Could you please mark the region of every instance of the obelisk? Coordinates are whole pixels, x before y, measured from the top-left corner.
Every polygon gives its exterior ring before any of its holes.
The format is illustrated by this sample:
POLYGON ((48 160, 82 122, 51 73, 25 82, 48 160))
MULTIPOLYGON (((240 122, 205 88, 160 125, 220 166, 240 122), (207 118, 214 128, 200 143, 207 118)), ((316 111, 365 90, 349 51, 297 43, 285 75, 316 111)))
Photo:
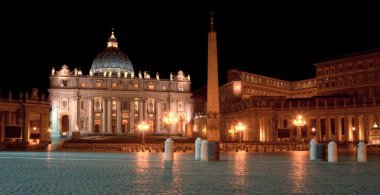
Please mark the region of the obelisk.
POLYGON ((207 136, 207 140, 219 142, 220 140, 220 124, 219 95, 218 72, 217 48, 217 40, 216 33, 214 27, 214 14, 211 10, 210 17, 211 15, 211 22, 210 31, 208 34, 208 59, 207 94, 207 124, 206 128, 207 136))

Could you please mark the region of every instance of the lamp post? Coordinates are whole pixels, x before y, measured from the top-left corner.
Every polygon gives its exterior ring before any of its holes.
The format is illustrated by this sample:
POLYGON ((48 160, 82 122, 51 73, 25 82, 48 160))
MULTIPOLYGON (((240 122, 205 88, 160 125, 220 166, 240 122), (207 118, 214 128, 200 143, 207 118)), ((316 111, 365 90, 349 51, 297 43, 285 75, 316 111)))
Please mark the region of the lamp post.
POLYGON ((166 115, 163 119, 166 124, 169 125, 168 133, 168 137, 170 137, 170 129, 172 124, 176 124, 178 122, 178 118, 177 116, 173 116, 175 115, 171 112, 169 112, 168 115, 166 115))
POLYGON ((352 127, 353 137, 353 142, 355 142, 355 140, 356 134, 355 136, 356 132, 355 134, 356 130, 356 127, 354 126, 352 127))
POLYGON ((299 140, 301 135, 302 135, 301 129, 305 124, 306 126, 306 120, 304 120, 302 115, 298 115, 294 121, 293 120, 293 124, 297 127, 297 140, 299 140))
POLYGON ((145 140, 144 135, 145 131, 149 129, 149 125, 145 123, 147 122, 143 121, 137 126, 140 131, 142 131, 142 144, 145 144, 145 140))
POLYGON ((242 134, 241 136, 243 130, 244 131, 246 129, 245 125, 244 125, 240 122, 239 121, 238 125, 235 126, 235 128, 238 132, 239 130, 239 142, 241 145, 242 141, 242 134))
POLYGON ((373 128, 378 128, 378 126, 376 122, 375 122, 373 126, 373 128))

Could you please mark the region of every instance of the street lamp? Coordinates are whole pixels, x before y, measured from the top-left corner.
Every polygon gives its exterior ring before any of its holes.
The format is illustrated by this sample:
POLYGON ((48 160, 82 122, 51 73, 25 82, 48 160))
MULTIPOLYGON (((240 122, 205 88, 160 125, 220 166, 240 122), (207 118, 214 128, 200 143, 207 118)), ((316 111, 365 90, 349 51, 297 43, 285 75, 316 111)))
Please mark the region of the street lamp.
POLYGON ((378 126, 376 122, 375 122, 373 126, 373 128, 378 128, 378 126))
POLYGON ((239 135, 239 142, 241 145, 242 141, 242 134, 241 136, 243 130, 244 131, 246 129, 245 125, 244 125, 240 122, 239 121, 238 125, 235 126, 235 129, 240 132, 239 135))
POLYGON ((302 134, 301 130, 302 126, 306 125, 306 120, 304 120, 302 115, 298 115, 296 119, 293 122, 293 123, 297 128, 297 140, 301 139, 300 138, 301 133, 302 134))
POLYGON ((147 122, 143 121, 137 126, 140 131, 142 131, 142 144, 145 144, 144 133, 145 131, 149 129, 149 125, 145 123, 147 122))
POLYGON ((354 126, 352 127, 353 137, 353 141, 355 141, 355 137, 357 137, 355 135, 356 127, 354 126))
POLYGON ((169 112, 168 115, 166 115, 163 119, 166 124, 169 125, 168 134, 169 136, 167 137, 170 137, 170 129, 172 124, 176 124, 178 122, 178 118, 177 116, 173 116, 175 115, 171 112, 169 112))

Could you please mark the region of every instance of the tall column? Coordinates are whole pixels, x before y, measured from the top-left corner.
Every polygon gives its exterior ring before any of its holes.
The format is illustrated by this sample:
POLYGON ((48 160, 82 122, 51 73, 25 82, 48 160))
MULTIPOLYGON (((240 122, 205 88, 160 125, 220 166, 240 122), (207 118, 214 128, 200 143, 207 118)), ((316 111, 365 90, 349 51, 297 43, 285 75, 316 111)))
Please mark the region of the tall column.
POLYGON ((162 115, 161 110, 161 103, 160 101, 156 99, 155 104, 155 128, 156 132, 161 132, 161 113, 162 115))
POLYGON ((70 107, 71 105, 70 112, 70 122, 69 135, 71 136, 73 131, 76 131, 76 125, 78 125, 78 97, 76 96, 74 96, 70 98, 70 107))
POLYGON ((0 114, 1 120, 2 121, 0 125, 1 137, 1 142, 4 142, 4 135, 5 137, 4 128, 4 112, 0 112, 1 116, 0 114))
POLYGON ((107 101, 105 97, 103 97, 102 100, 102 133, 108 132, 107 131, 107 105, 106 101, 107 101))
POLYGON ((326 123, 326 141, 329 141, 331 138, 331 121, 330 123, 331 118, 328 116, 325 117, 326 123))
POLYGON ((107 99, 107 132, 112 133, 112 99, 113 98, 109 97, 107 99))
POLYGON ((118 97, 116 105, 117 113, 117 133, 119 134, 123 133, 121 132, 122 122, 121 107, 121 99, 119 98, 118 97))
POLYGON ((59 100, 57 95, 51 95, 51 101, 52 106, 51 115, 51 138, 59 138, 60 136, 60 134, 58 126, 58 116, 59 100))
POLYGON ((143 122, 143 112, 144 114, 143 109, 143 103, 144 103, 142 98, 139 98, 139 104, 138 102, 139 112, 139 122, 140 124, 142 120, 143 122))
POLYGON ((219 96, 218 72, 217 44, 217 40, 216 33, 214 29, 214 18, 212 12, 211 17, 211 28, 208 34, 208 63, 207 86, 207 117, 206 121, 207 125, 207 139, 210 141, 220 141, 220 119, 219 96))
POLYGON ((134 132, 134 121, 135 107, 134 102, 135 102, 134 98, 130 98, 130 104, 129 113, 130 115, 129 120, 130 118, 129 122, 130 128, 129 133, 133 134, 134 132))
POLYGON ((344 132, 344 140, 346 141, 350 141, 350 122, 349 124, 350 119, 349 115, 345 114, 344 117, 344 128, 342 128, 342 132, 344 132))
POLYGON ((22 138, 23 143, 25 143, 29 142, 30 130, 30 124, 29 120, 30 116, 28 111, 26 114, 25 112, 25 123, 24 134, 22 138))
POLYGON ((193 110, 192 104, 190 99, 187 99, 186 102, 185 117, 184 121, 185 129, 184 128, 185 132, 184 135, 188 137, 192 137, 192 127, 191 122, 193 110))
POLYGON ((372 128, 372 123, 370 126, 370 119, 368 114, 364 114, 364 127, 363 134, 364 132, 363 139, 364 141, 368 142, 369 140, 369 129, 372 128))
POLYGON ((354 141, 358 141, 359 139, 359 130, 360 132, 359 123, 359 118, 357 114, 355 114, 354 117, 354 121, 355 121, 354 125, 356 129, 355 132, 353 132, 354 141))
POLYGON ((320 122, 320 117, 317 116, 316 119, 316 129, 317 133, 316 131, 317 135, 317 139, 319 142, 323 139, 321 139, 322 134, 320 122))
POLYGON ((307 133, 306 137, 306 141, 312 140, 311 139, 311 130, 312 126, 311 123, 311 119, 309 119, 308 121, 307 119, 306 128, 306 135, 307 133))
POLYGON ((45 125, 46 123, 46 119, 47 119, 45 115, 46 114, 41 113, 40 118, 40 127, 39 125, 40 133, 40 140, 41 142, 45 142, 49 140, 47 136, 47 129, 45 125))
POLYGON ((82 130, 81 129, 81 113, 80 115, 81 111, 81 105, 80 107, 81 103, 81 98, 82 97, 78 96, 77 103, 77 122, 76 124, 78 128, 78 131, 82 130))
POLYGON ((94 116, 93 118, 94 114, 93 103, 93 99, 92 97, 88 97, 88 131, 92 133, 95 131, 93 130, 94 124, 94 116))
POLYGON ((364 141, 364 136, 365 122, 364 115, 360 115, 359 117, 358 115, 358 141, 364 141))
POLYGON ((336 128, 337 126, 336 132, 337 140, 340 142, 342 142, 342 131, 341 118, 342 118, 341 116, 337 116, 336 119, 336 128))
POLYGON ((144 121, 148 122, 148 100, 144 98, 143 101, 143 113, 144 111, 143 119, 144 121))
POLYGON ((257 113, 255 113, 254 120, 254 125, 255 129, 254 134, 254 141, 260 141, 260 121, 257 115, 257 113))

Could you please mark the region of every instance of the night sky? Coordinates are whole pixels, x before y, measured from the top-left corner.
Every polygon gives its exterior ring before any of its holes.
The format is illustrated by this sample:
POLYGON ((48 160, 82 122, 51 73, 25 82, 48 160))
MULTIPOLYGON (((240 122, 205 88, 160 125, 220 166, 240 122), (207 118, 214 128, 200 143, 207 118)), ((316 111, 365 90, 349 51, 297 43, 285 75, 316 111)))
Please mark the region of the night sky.
POLYGON ((3 59, 1 66, 0 89, 5 97, 9 89, 26 91, 38 86, 44 93, 49 87, 49 77, 52 66, 58 71, 63 64, 67 64, 70 69, 80 66, 86 76, 93 60, 97 54, 106 48, 106 44, 113 26, 121 49, 128 55, 134 66, 135 71, 149 71, 153 77, 158 70, 161 78, 169 78, 170 72, 177 73, 181 68, 186 74, 190 73, 193 84, 192 89, 197 89, 206 84, 207 58, 207 34, 209 30, 209 12, 211 8, 216 11, 215 19, 218 43, 220 85, 226 82, 228 69, 235 68, 254 73, 291 81, 316 77, 313 64, 340 55, 372 49, 380 48, 379 11, 375 5, 344 4, 336 6, 330 5, 274 4, 263 5, 233 1, 205 1, 199 4, 192 1, 177 1, 182 4, 142 1, 136 5, 126 1, 121 4, 111 1, 81 5, 73 3, 63 3, 45 4, 34 1, 29 3, 14 2, 18 4, 6 8, 11 14, 1 13, 3 59))

